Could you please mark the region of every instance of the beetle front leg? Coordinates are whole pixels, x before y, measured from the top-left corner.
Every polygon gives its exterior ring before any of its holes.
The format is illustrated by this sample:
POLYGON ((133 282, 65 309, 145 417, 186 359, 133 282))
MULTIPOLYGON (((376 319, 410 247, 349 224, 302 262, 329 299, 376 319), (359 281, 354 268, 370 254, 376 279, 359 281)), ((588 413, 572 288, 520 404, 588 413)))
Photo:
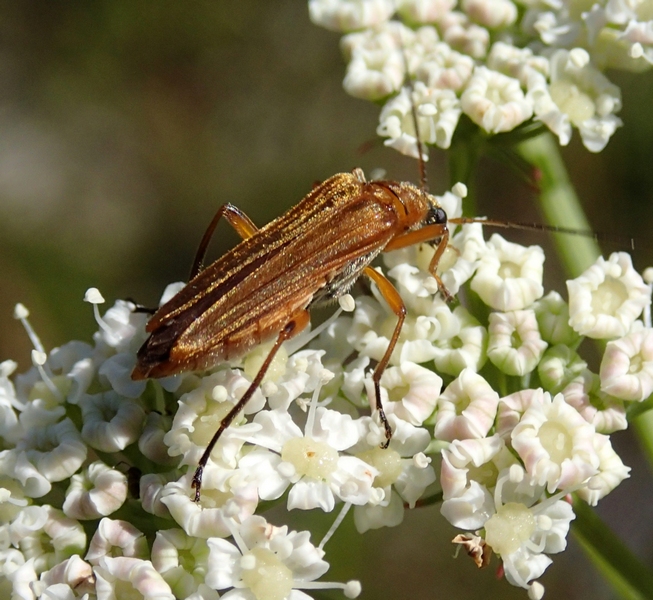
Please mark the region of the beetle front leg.
POLYGON ((450 302, 453 298, 437 273, 437 266, 442 256, 448 245, 449 239, 449 230, 445 224, 436 223, 422 227, 422 228, 402 234, 392 239, 384 248, 384 252, 391 251, 426 242, 439 238, 440 240, 436 248, 436 251, 429 265, 429 272, 436 280, 439 290, 445 301, 450 302))

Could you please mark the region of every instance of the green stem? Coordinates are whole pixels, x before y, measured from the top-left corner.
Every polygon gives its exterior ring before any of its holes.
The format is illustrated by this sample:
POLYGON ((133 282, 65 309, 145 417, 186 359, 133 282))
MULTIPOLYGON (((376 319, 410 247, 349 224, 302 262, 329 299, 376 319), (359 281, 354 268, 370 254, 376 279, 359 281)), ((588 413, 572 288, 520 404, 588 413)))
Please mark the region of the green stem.
MULTIPOLYGON (((600 571, 612 585, 619 597, 631 599, 653 598, 653 575, 583 501, 574 501, 576 516, 572 529, 588 555, 600 571)), ((545 221, 552 226, 561 226, 587 232, 591 230, 579 200, 569 179, 556 142, 549 133, 525 141, 518 146, 518 153, 538 171, 541 194, 539 200, 545 221)), ((564 268, 569 277, 576 277, 590 266, 601 252, 595 238, 557 234, 554 241, 564 268)), ((653 465, 653 413, 647 412, 634 419, 645 452, 653 465)))
POLYGON ((572 530, 584 549, 597 567, 610 583, 620 598, 636 600, 648 598, 653 598, 653 573, 642 564, 639 560, 603 522, 591 508, 582 500, 575 499, 573 507, 577 518, 573 523, 572 530))
POLYGON ((463 215, 468 216, 476 216, 476 176, 478 162, 484 147, 484 141, 478 134, 477 128, 467 121, 461 121, 461 128, 447 153, 448 159, 450 188, 458 182, 466 184, 468 193, 463 204, 463 215))
MULTIPOLYGON (((518 151, 522 157, 538 170, 539 177, 538 181, 541 192, 539 199, 545 221, 550 225, 576 229, 580 231, 592 231, 570 180, 559 152, 558 144, 549 133, 522 142, 518 147, 518 151)), ((554 234, 554 242, 568 276, 576 277, 589 267, 601 253, 598 243, 593 238, 559 234, 554 234)))
POLYGON ((635 418, 630 421, 635 428, 639 442, 643 452, 649 463, 649 465, 653 465, 653 411, 649 410, 641 413, 635 418))

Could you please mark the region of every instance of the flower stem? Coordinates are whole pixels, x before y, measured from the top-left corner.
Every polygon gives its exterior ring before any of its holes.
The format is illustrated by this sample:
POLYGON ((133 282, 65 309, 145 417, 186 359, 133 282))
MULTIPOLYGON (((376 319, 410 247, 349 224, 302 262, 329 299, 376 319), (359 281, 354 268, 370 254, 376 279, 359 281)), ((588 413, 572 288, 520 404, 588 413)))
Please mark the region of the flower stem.
POLYGON ((452 144, 447 153, 449 170, 449 181, 450 187, 459 182, 467 185, 467 195, 463 204, 463 215, 468 216, 476 216, 476 176, 478 162, 486 147, 483 138, 478 135, 478 128, 467 119, 462 119, 452 144))
POLYGON ((634 427, 643 453, 648 461, 649 465, 653 465, 653 410, 649 410, 638 414, 638 416, 630 421, 634 427))
MULTIPOLYGON (((570 181, 557 144, 551 134, 547 133, 522 142, 518 147, 518 151, 523 158, 537 170, 539 187, 541 192, 539 198, 541 209, 545 220, 549 225, 575 229, 584 232, 590 232, 591 228, 586 218, 580 202, 570 181)), ((554 234, 554 241, 564 268, 569 277, 576 277, 591 265, 601 253, 598 243, 591 237, 574 236, 567 234, 554 234)))
POLYGON ((639 560, 603 522, 594 511, 583 500, 575 499, 573 505, 576 517, 573 523, 572 530, 582 546, 597 568, 610 583, 620 598, 629 599, 638 599, 651 598, 651 592, 653 588, 653 573, 642 564, 639 560))

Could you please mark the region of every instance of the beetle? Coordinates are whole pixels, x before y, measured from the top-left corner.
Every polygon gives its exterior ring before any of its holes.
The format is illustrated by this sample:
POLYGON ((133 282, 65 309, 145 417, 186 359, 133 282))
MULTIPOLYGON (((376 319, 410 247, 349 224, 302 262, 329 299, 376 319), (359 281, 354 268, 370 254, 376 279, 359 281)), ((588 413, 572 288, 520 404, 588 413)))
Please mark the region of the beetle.
POLYGON ((222 421, 200 460, 192 481, 197 501, 200 497, 202 474, 212 450, 222 433, 233 421, 253 395, 282 344, 309 326, 309 309, 335 301, 345 294, 363 273, 373 281, 398 319, 385 353, 374 369, 375 408, 384 427, 387 448, 392 432, 381 403, 380 380, 399 337, 406 312, 405 305, 392 283, 370 265, 380 253, 427 241, 440 241, 428 268, 446 299, 450 298, 436 270, 449 238, 447 215, 432 195, 413 184, 391 181, 367 181, 361 168, 351 172, 336 174, 317 186, 298 204, 260 229, 241 211, 231 204, 222 205, 206 230, 197 252, 188 284, 153 314, 146 327, 149 336, 137 353, 137 362, 132 374, 134 380, 163 377, 188 371, 211 368, 222 361, 238 358, 262 342, 275 339, 274 344, 245 393, 222 421), (233 249, 202 270, 202 262, 210 239, 219 221, 223 216, 243 239, 233 249))
POLYGON ((316 187, 298 204, 260 229, 239 209, 230 203, 221 206, 206 230, 195 257, 188 284, 156 311, 145 326, 149 336, 137 353, 137 362, 131 376, 135 380, 163 377, 188 371, 208 369, 223 361, 235 359, 264 342, 274 340, 273 346, 244 394, 224 418, 200 459, 192 481, 197 502, 200 498, 202 474, 214 447, 223 432, 243 409, 261 383, 281 345, 304 330, 310 322, 309 309, 335 301, 346 293, 362 274, 373 281, 397 318, 387 349, 373 371, 374 406, 384 427, 387 447, 393 434, 381 402, 380 380, 398 340, 406 314, 406 308, 397 290, 387 278, 371 267, 372 260, 381 253, 424 242, 435 242, 436 249, 428 268, 444 298, 451 299, 436 270, 449 241, 448 224, 480 223, 497 227, 599 236, 595 233, 554 226, 500 221, 476 217, 460 217, 449 219, 435 197, 426 191, 423 161, 420 161, 422 185, 391 181, 367 181, 361 169, 334 175, 316 187), (203 270, 202 264, 210 239, 223 216, 243 240, 231 250, 203 270))

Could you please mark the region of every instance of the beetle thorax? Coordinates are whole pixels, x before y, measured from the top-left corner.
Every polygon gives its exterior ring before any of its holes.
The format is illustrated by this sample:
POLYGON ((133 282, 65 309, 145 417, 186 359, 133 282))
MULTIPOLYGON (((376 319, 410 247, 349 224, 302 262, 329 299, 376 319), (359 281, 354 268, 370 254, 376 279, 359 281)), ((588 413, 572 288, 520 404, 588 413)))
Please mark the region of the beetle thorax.
POLYGON ((431 208, 438 205, 434 197, 418 187, 412 184, 404 182, 398 182, 385 181, 376 183, 387 191, 388 201, 392 203, 399 221, 404 229, 412 229, 425 223, 426 218, 431 208))

